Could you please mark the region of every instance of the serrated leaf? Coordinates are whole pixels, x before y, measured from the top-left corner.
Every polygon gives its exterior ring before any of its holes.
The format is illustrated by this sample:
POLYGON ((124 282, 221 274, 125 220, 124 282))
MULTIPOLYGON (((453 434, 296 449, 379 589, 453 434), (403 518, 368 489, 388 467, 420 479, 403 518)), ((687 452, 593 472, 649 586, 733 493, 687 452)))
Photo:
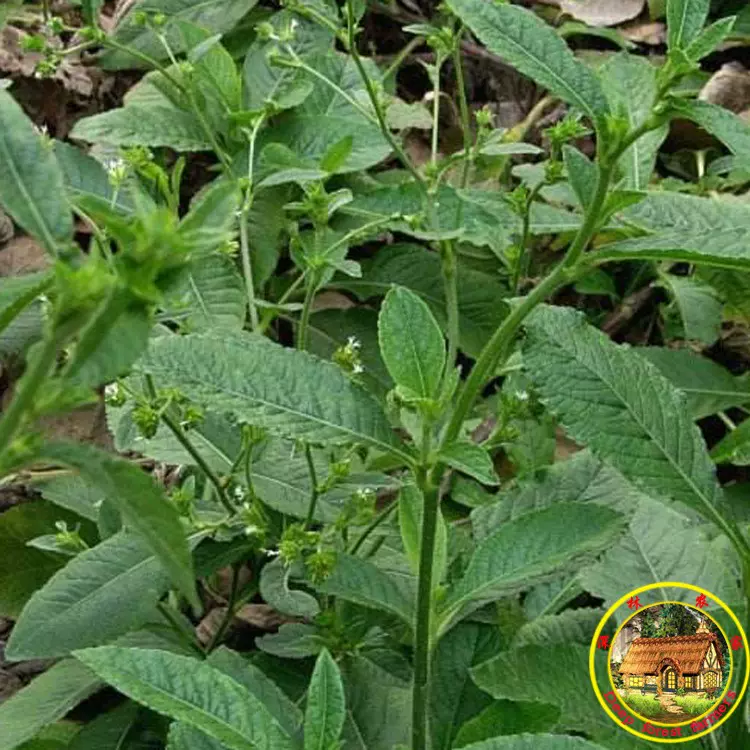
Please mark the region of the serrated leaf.
POLYGON ((179 290, 173 293, 181 299, 177 314, 181 317, 186 314, 184 320, 190 330, 199 331, 218 328, 241 329, 244 323, 246 308, 245 292, 242 280, 231 259, 221 255, 213 255, 197 259, 192 262, 186 271, 184 281, 179 290))
POLYGON ((694 419, 700 419, 730 408, 750 403, 750 383, 747 378, 734 376, 722 366, 688 349, 671 349, 656 347, 637 348, 638 353, 647 359, 686 396, 688 407, 694 419))
POLYGON ((72 213, 65 194, 62 175, 52 149, 47 147, 42 137, 10 94, 0 88, 0 203, 19 225, 30 234, 38 238, 52 254, 57 254, 60 247, 72 239, 73 231, 72 213))
POLYGON ((351 382, 338 367, 303 352, 286 349, 258 336, 237 333, 219 338, 208 335, 171 336, 155 340, 141 363, 143 369, 156 377, 164 387, 177 387, 189 398, 216 411, 230 413, 240 421, 264 427, 274 433, 313 442, 364 442, 401 456, 407 455, 395 437, 379 404, 362 389, 351 382))
POLYGON ((76 653, 78 659, 121 692, 155 711, 199 729, 233 750, 246 750, 250 747, 260 750, 292 750, 295 744, 259 700, 237 682, 209 664, 196 659, 154 650, 110 647, 83 650, 76 653))
POLYGON ((436 397, 444 371, 446 354, 443 334, 425 302, 412 292, 403 287, 394 287, 387 294, 380 310, 378 331, 381 354, 392 378, 398 385, 420 398, 431 399, 436 397))
POLYGON ((580 565, 581 561, 598 553, 610 546, 624 531, 627 522, 622 515, 609 508, 588 503, 558 503, 548 508, 528 513, 506 524, 478 545, 461 580, 457 584, 443 609, 442 622, 447 624, 468 602, 489 601, 518 592, 557 575, 565 568, 569 569, 580 565))
POLYGON ((621 512, 627 512, 641 497, 640 493, 618 472, 606 463, 596 458, 588 451, 580 451, 568 460, 556 463, 534 477, 497 495, 498 501, 475 509, 471 515, 473 534, 478 541, 486 538, 508 522, 516 519, 531 511, 543 509, 560 502, 589 502, 610 507, 621 512))
MULTIPOLYGON (((726 537, 719 536, 712 540, 708 528, 698 527, 675 508, 667 507, 657 500, 642 496, 638 503, 628 531, 600 560, 580 572, 579 577, 582 586, 593 595, 604 600, 604 606, 610 606, 622 596, 622 582, 627 581, 632 588, 669 581, 682 581, 705 587, 723 600, 735 602, 740 600, 736 568, 739 562, 726 537), (671 541, 664 545, 666 537, 671 541)), ((657 591, 665 600, 674 599, 680 592, 663 587, 657 591)))
POLYGON ((522 626, 517 632, 513 641, 513 649, 533 644, 540 645, 573 643, 590 644, 592 635, 605 613, 605 610, 596 608, 582 608, 565 610, 559 614, 541 616, 522 626))
POLYGON ((331 594, 367 607, 382 610, 399 617, 411 627, 414 623, 415 578, 396 571, 386 571, 365 559, 345 554, 340 554, 333 572, 319 588, 325 593, 331 594))
POLYGON ((681 395, 651 364, 626 347, 616 345, 603 334, 590 326, 572 309, 544 307, 534 312, 527 322, 529 334, 524 356, 530 374, 552 412, 558 415, 561 424, 576 441, 591 448, 594 453, 607 460, 634 483, 659 496, 681 502, 728 530, 717 508, 722 502, 722 493, 702 437, 692 420, 681 395))
POLYGON ((486 740, 494 740, 499 732, 504 735, 517 735, 527 732, 534 733, 534 738, 539 737, 541 733, 551 730, 558 721, 560 714, 559 708, 550 704, 504 700, 499 700, 494 702, 483 711, 463 725, 456 738, 453 747, 457 749, 486 740))
MULTIPOLYGON (((622 52, 610 57, 598 71, 611 106, 613 110, 626 118, 632 131, 642 125, 651 115, 658 94, 657 69, 647 59, 622 52)), ((667 124, 643 135, 627 148, 618 161, 624 177, 622 187, 641 191, 647 187, 651 178, 659 149, 669 131, 667 124)))
POLYGON ((298 730, 302 722, 302 713, 295 703, 286 695, 276 683, 259 668, 231 649, 222 646, 208 656, 208 663, 230 677, 244 687, 258 699, 283 729, 292 736, 298 730))
POLYGON ((18 339, 31 341, 42 333, 42 316, 39 297, 53 284, 53 278, 50 274, 40 273, 34 273, 0 279, 0 352, 7 352, 8 343, 18 339))
POLYGON ((26 542, 36 537, 55 532, 55 522, 64 518, 70 523, 74 517, 46 503, 36 502, 14 506, 0 514, 0 549, 4 550, 0 558, 0 615, 17 619, 24 606, 38 588, 43 586, 48 579, 65 564, 66 559, 61 556, 29 547, 26 542))
POLYGON ((0 750, 12 750, 33 737, 44 727, 62 718, 73 708, 102 687, 99 678, 83 665, 72 659, 66 659, 54 665, 35 679, 27 686, 0 705, 0 750))
POLYGON ((327 649, 323 649, 318 657, 309 687, 304 725, 304 750, 330 750, 337 746, 343 727, 346 714, 344 688, 339 669, 327 649))
POLYGON ((212 146, 200 124, 193 115, 175 107, 160 105, 149 106, 130 104, 130 105, 85 118, 77 122, 70 134, 71 138, 96 143, 127 147, 132 146, 168 147, 178 151, 204 151, 211 150, 212 146))
POLYGON ((102 644, 144 623, 152 614, 156 603, 169 585, 169 577, 147 545, 135 535, 122 532, 77 555, 37 590, 24 608, 8 643, 7 653, 13 659, 45 658, 65 655, 75 649, 102 644))
MULTIPOLYGON (((151 28, 138 23, 136 14, 139 10, 154 13, 163 13, 167 19, 167 25, 158 31, 165 34, 172 53, 177 55, 185 49, 180 24, 186 22, 198 25, 210 33, 216 32, 223 33, 232 29, 256 4, 258 0, 141 0, 130 7, 127 14, 118 25, 113 38, 120 44, 159 60, 168 58, 168 53, 157 35, 151 28)), ((144 67, 143 61, 121 49, 107 51, 100 64, 106 69, 113 70, 144 67)))
POLYGON ((680 50, 685 48, 698 36, 706 21, 711 5, 710 0, 668 0, 667 7, 668 46, 670 50, 680 50))
POLYGON ((69 466, 79 472, 88 481, 102 492, 118 509, 129 526, 143 537, 169 573, 176 585, 197 608, 198 602, 192 565, 192 560, 180 518, 174 506, 167 501, 163 491, 150 476, 131 463, 88 445, 50 442, 44 445, 40 457, 69 466))
POLYGON ((441 449, 439 456, 447 465, 472 477, 483 484, 493 486, 500 483, 490 455, 485 449, 475 443, 467 441, 458 441, 446 446, 441 449))
POLYGON ((609 107, 600 85, 594 74, 576 59, 565 43, 548 25, 527 9, 514 6, 487 2, 483 0, 450 0, 449 4, 452 9, 490 50, 500 56, 522 73, 548 89, 554 94, 589 116, 593 121, 598 122, 609 112, 609 107))

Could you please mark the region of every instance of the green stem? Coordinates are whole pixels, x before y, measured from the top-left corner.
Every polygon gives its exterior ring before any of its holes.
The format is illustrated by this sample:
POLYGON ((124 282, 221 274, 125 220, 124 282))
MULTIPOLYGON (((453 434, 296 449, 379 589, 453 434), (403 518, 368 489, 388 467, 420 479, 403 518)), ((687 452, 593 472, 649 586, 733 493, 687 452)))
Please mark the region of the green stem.
POLYGON ((37 392, 55 366, 57 357, 58 349, 62 342, 59 336, 52 335, 42 343, 29 362, 25 373, 20 381, 17 392, 0 420, 0 457, 4 453, 13 439, 22 422, 25 415, 32 407, 37 392))
POLYGON ((519 254, 514 268, 511 288, 516 295, 519 289, 521 279, 528 274, 530 255, 529 240, 530 234, 531 212, 533 204, 545 184, 544 181, 540 181, 532 190, 529 195, 527 200, 522 222, 522 233, 519 245, 519 254))
POLYGON ((347 553, 354 556, 361 548, 365 542, 377 528, 390 518, 397 509, 398 505, 396 501, 377 514, 354 542, 347 553))
MULTIPOLYGON (((220 501, 230 515, 234 515, 236 510, 228 496, 225 488, 220 479, 205 459, 192 443, 184 430, 177 420, 164 409, 160 415, 165 424, 177 440, 194 460, 196 464, 203 472, 216 490, 220 501)), ((146 375, 145 380, 147 389, 151 398, 156 398, 157 394, 152 375, 146 375)))
POLYGON ((206 648, 206 653, 211 653, 221 642, 234 616, 240 581, 240 565, 235 563, 232 567, 232 576, 230 592, 226 611, 222 620, 206 648))
POLYGON ((428 716, 430 693, 430 679, 432 651, 433 577, 434 552, 439 508, 439 489, 433 480, 431 469, 423 469, 420 484, 424 499, 420 549, 414 642, 414 670, 412 690, 412 750, 427 750, 429 745, 428 736, 428 716))
POLYGON ((465 159, 459 187, 463 188, 467 186, 471 167, 473 160, 472 141, 470 117, 462 60, 461 41, 463 34, 462 29, 457 32, 456 41, 453 52, 453 58, 459 98, 459 107, 463 136, 465 159))
POLYGON ((307 343, 307 335, 309 327, 309 322, 315 295, 319 284, 320 274, 316 271, 308 278, 308 282, 297 334, 296 348, 300 350, 305 350, 307 343))
POLYGON ((433 167, 437 164, 438 158, 440 101, 441 96, 440 79, 440 73, 443 61, 442 56, 438 55, 433 73, 434 78, 433 85, 433 115, 431 139, 431 163, 433 167))
POLYGON ((614 164, 600 164, 595 192, 583 222, 564 258, 534 290, 513 308, 482 351, 461 391, 443 440, 445 445, 455 440, 466 417, 498 363, 508 352, 518 330, 529 313, 538 305, 542 303, 573 277, 573 269, 598 228, 600 214, 606 200, 614 164))
POLYGON ((308 530, 313 523, 319 495, 319 491, 316 471, 312 454, 312 450, 309 444, 305 444, 305 454, 309 475, 311 486, 311 491, 307 514, 304 524, 304 530, 308 530))
MULTIPOLYGON (((304 281, 306 277, 306 273, 302 273, 291 284, 276 304, 280 306, 286 303, 293 295, 304 281)), ((268 310, 263 313, 258 332, 264 334, 268 327, 276 316, 275 310, 268 310)))
POLYGON ((185 623, 181 621, 179 613, 175 612, 172 607, 163 602, 157 602, 157 608, 167 621, 173 630, 185 643, 188 647, 198 655, 203 657, 204 653, 195 641, 194 633, 185 627, 185 623))
POLYGON ((420 36, 416 36, 397 54, 383 74, 383 83, 387 82, 392 77, 396 74, 404 61, 417 47, 424 43, 424 39, 420 36))
POLYGON ((110 36, 102 41, 103 45, 129 55, 141 61, 159 72, 174 86, 182 93, 188 95, 187 87, 178 79, 163 65, 157 60, 144 53, 115 41, 110 36))
POLYGON ((255 146, 258 134, 265 120, 265 116, 260 116, 255 123, 248 139, 248 158, 247 183, 240 218, 240 247, 244 280, 245 284, 250 318, 251 328, 254 332, 258 332, 259 326, 259 320, 256 301, 252 266, 250 254, 248 231, 248 218, 253 200, 253 191, 255 146))
POLYGON ((446 363, 445 377, 449 377, 456 362, 460 336, 460 325, 457 280, 457 266, 454 243, 450 241, 441 244, 441 265, 446 303, 448 329, 447 333, 448 343, 448 353, 446 363))
POLYGON ((346 0, 347 14, 347 50, 351 56, 365 86, 382 133, 401 163, 411 174, 424 193, 428 195, 428 187, 424 177, 415 166, 391 132, 385 117, 378 94, 365 68, 356 46, 354 12, 352 0, 346 0))

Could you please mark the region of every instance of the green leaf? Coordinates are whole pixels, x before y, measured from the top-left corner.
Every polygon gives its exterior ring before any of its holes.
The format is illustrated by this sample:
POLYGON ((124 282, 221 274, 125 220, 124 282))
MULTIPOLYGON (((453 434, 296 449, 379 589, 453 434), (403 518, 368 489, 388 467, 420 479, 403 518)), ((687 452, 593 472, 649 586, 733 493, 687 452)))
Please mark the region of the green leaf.
POLYGON ((276 683, 259 668, 248 661, 236 652, 223 646, 212 652, 207 661, 214 667, 230 677, 244 687, 262 703, 272 716, 285 731, 291 735, 299 729, 302 722, 302 713, 295 703, 286 695, 276 683))
POLYGON ((73 233, 72 213, 65 194, 62 174, 53 152, 9 93, 0 88, 0 204, 21 227, 40 240, 51 254, 56 254, 61 246, 71 241, 73 233))
MULTIPOLYGON (((711 346, 718 340, 721 330, 723 305, 712 288, 691 277, 678 276, 664 272, 660 277, 663 284, 671 294, 680 320, 682 337, 678 333, 677 337, 697 341, 706 346, 711 346)), ((667 316, 667 323, 671 322, 667 316)))
POLYGON ((314 88, 313 83, 307 76, 303 70, 271 64, 268 59, 268 54, 277 49, 277 43, 273 41, 255 41, 250 47, 244 62, 244 104, 248 110, 261 110, 267 102, 272 102, 280 110, 289 109, 300 105, 310 94, 314 88))
POLYGON ((717 508, 722 500, 722 494, 702 437, 685 406, 684 398, 650 363, 628 348, 616 345, 603 334, 585 323, 581 316, 571 309, 542 307, 528 319, 528 339, 524 357, 531 376, 551 410, 573 438, 613 465, 638 486, 659 496, 679 501, 726 529, 717 508))
POLYGON ((499 732, 504 735, 519 735, 530 731, 536 738, 540 733, 552 730, 561 713, 558 707, 546 703, 520 702, 505 700, 499 700, 494 702, 478 715, 465 723, 456 737, 453 747, 458 749, 485 740, 494 740, 499 732))
POLYGON ((70 138, 96 143, 127 147, 133 146, 168 147, 178 151, 211 151, 212 145, 197 119, 193 115, 175 107, 170 107, 163 104, 150 106, 130 104, 124 107, 107 111, 78 121, 70 134, 70 138))
MULTIPOLYGON (((729 541, 724 535, 717 536, 708 528, 695 526, 694 521, 678 511, 678 506, 671 508, 654 499, 642 497, 638 502, 627 534, 595 563, 579 573, 580 584, 593 595, 604 600, 604 606, 610 606, 622 596, 623 580, 632 588, 669 581, 697 581, 724 601, 735 602, 740 600, 737 571, 738 561, 729 541), (669 538, 669 545, 663 542, 669 538)), ((660 597, 668 600, 677 598, 685 593, 662 586, 658 591, 660 597)))
POLYGON ((701 100, 689 100, 677 99, 669 106, 675 114, 695 122, 726 145, 730 152, 736 156, 740 162, 746 163, 750 157, 750 128, 743 119, 729 110, 715 104, 701 100))
POLYGON ((304 750, 331 750, 337 746, 343 727, 346 714, 344 688, 338 667, 328 651, 324 648, 318 656, 308 692, 304 726, 304 750))
POLYGON ((262 652, 287 659, 306 659, 311 656, 316 656, 323 647, 323 639, 317 635, 317 629, 313 626, 302 623, 283 623, 277 633, 268 634, 256 639, 255 644, 262 652))
POLYGON ((701 419, 732 407, 740 406, 750 402, 750 383, 746 377, 736 377, 720 365, 687 349, 671 349, 655 347, 637 348, 638 354, 647 359, 686 396, 688 408, 694 419, 701 419))
POLYGON ((729 16, 718 20, 703 30, 687 47, 684 51, 687 58, 694 62, 698 62, 708 55, 715 51, 727 38, 731 34, 737 18, 736 16, 729 16))
MULTIPOLYGON (((628 121, 631 130, 638 128, 650 117, 657 98, 658 89, 657 78, 657 68, 645 58, 624 53, 612 56, 597 70, 613 111, 618 113, 628 121)), ((619 165, 624 177, 621 187, 641 191, 647 187, 653 173, 658 152, 668 132, 668 124, 640 136, 623 154, 619 160, 619 165)))
POLYGON ((134 183, 126 182, 125 188, 115 191, 110 181, 106 170, 100 162, 77 147, 56 139, 54 143, 54 150, 59 166, 62 171, 66 190, 72 203, 76 205, 81 198, 87 198, 101 201, 108 205, 118 209, 125 213, 130 213, 135 209, 130 194, 134 183))
POLYGON ((154 340, 140 366, 155 377, 162 386, 179 388, 187 397, 213 410, 230 413, 239 420, 267 428, 273 433, 315 442, 364 442, 401 456, 408 456, 395 437, 379 404, 361 388, 351 382, 338 367, 303 352, 286 349, 258 336, 240 333, 227 336, 196 335, 164 337, 154 340))
POLYGON ((46 503, 35 502, 15 506, 0 514, 0 549, 4 550, 0 558, 0 615, 17 619, 27 601, 66 561, 65 557, 36 549, 27 545, 28 541, 37 537, 55 532, 55 522, 64 519, 73 526, 76 518, 46 503))
POLYGON ((363 656, 356 655, 341 663, 346 689, 347 721, 344 728, 343 747, 354 750, 392 750, 399 745, 408 746, 411 734, 411 692, 409 684, 402 681, 363 656))
POLYGON ((598 122, 609 112, 609 106, 596 77, 585 65, 578 61, 562 39, 545 23, 530 11, 514 6, 487 2, 483 0, 449 0, 449 6, 466 24, 490 51, 500 56, 519 71, 598 122))
POLYGON ((54 283, 51 275, 42 273, 33 273, 14 277, 7 277, 0 280, 0 354, 16 353, 23 350, 42 335, 42 317, 40 296, 54 283))
POLYGON ((447 465, 472 477, 483 484, 494 486, 500 483, 499 479, 496 473, 491 456, 485 449, 475 443, 467 441, 459 441, 446 446, 441 449, 439 456, 447 465))
MULTIPOLYGON (((210 33, 224 33, 231 30, 256 4, 258 0, 141 0, 131 6, 126 16, 118 25, 113 38, 120 44, 158 60, 166 60, 167 52, 156 33, 136 20, 136 13, 141 10, 153 13, 162 13, 168 18, 167 25, 159 30, 166 35, 167 43, 174 54, 179 54, 185 50, 181 24, 187 22, 198 25, 210 33)), ((120 49, 108 51, 100 62, 105 69, 114 70, 144 67, 144 61, 120 49)))
POLYGON ((347 554, 340 554, 333 572, 319 588, 325 593, 340 597, 364 606, 385 611, 400 618, 410 626, 414 624, 415 578, 394 570, 384 570, 367 560, 347 554))
POLYGON ((445 365, 445 344, 443 335, 427 304, 414 293, 403 287, 395 287, 388 292, 380 310, 378 331, 381 354, 391 376, 397 385, 420 398, 432 399, 437 396, 445 365))
POLYGON ((172 293, 180 299, 175 315, 188 313, 182 320, 190 330, 202 330, 220 328, 241 329, 244 323, 246 308, 246 302, 243 282, 231 259, 221 255, 213 255, 197 259, 192 262, 186 272, 186 277, 178 290, 172 293))
POLYGON ((101 750, 105 749, 128 750, 161 750, 163 744, 155 731, 149 727, 148 715, 145 710, 132 701, 126 701, 110 711, 100 714, 83 726, 69 745, 69 750, 101 750))
POLYGON ((190 553, 179 515, 174 506, 168 502, 163 491, 150 476, 131 463, 88 445, 67 443, 48 443, 43 446, 41 457, 69 466, 81 473, 84 478, 103 493, 120 511, 126 523, 143 537, 169 573, 174 582, 192 604, 199 607, 190 553))
MULTIPOLYGON (((424 500, 422 493, 415 484, 408 483, 403 486, 399 494, 399 501, 398 512, 402 543, 412 571, 415 577, 418 573, 421 547, 421 534, 423 518, 424 500)), ((448 544, 447 527, 442 513, 438 508, 437 528, 433 559, 433 581, 440 582, 443 578, 447 564, 447 554, 448 544)))
POLYGON ((240 195, 235 182, 225 179, 218 179, 202 190, 192 202, 188 214, 180 221, 179 232, 181 237, 195 256, 206 256, 225 247, 227 243, 233 239, 236 233, 237 212, 239 208, 240 195))
POLYGON ((70 659, 66 659, 56 664, 35 679, 27 686, 0 705, 0 750, 12 750, 33 737, 44 727, 62 718, 73 708, 101 688, 101 681, 88 669, 77 661, 70 659))
POLYGON ((78 475, 70 474, 45 479, 39 482, 35 486, 41 492, 44 499, 74 513, 83 518, 96 522, 99 515, 99 507, 105 498, 103 494, 78 475))
MULTIPOLYGON (((255 152, 260 153, 267 143, 280 143, 287 147, 299 158, 319 164, 331 148, 348 138, 352 139, 351 152, 345 162, 336 170, 337 174, 359 171, 375 165, 387 158, 391 150, 373 116, 367 118, 343 96, 326 83, 316 77, 310 94, 295 108, 284 112, 274 121, 274 126, 260 133, 255 152)), ((366 91, 358 70, 350 56, 329 51, 306 58, 306 62, 367 110, 369 106, 366 91)), ((364 59, 365 68, 373 81, 380 82, 381 74, 372 61, 364 59)))
POLYGON ((541 616, 522 626, 517 632, 513 641, 513 649, 533 644, 540 645, 573 643, 590 644, 592 635, 605 613, 605 610, 597 608, 566 609, 559 614, 541 616))
MULTIPOLYGON (((427 304, 444 331, 447 326, 447 316, 439 255, 419 246, 398 244, 382 248, 377 254, 374 260, 364 268, 362 279, 337 280, 336 286, 350 290, 363 300, 386 294, 394 284, 406 287, 420 296, 427 304)), ((507 295, 507 289, 492 276, 458 265, 457 278, 459 304, 460 348, 469 355, 476 357, 507 313, 501 299, 507 295)))
POLYGON ((731 431, 721 440, 715 445, 711 451, 711 457, 717 464, 731 463, 738 465, 746 465, 750 464, 750 421, 745 420, 735 429, 731 431))
POLYGON ((609 547, 624 532, 625 520, 622 515, 608 508, 588 503, 568 503, 562 502, 542 510, 526 514, 506 524, 478 545, 463 576, 444 606, 443 623, 450 623, 452 617, 467 603, 497 599, 527 589, 534 584, 550 579, 566 569, 576 568, 584 560, 609 547))
POLYGON ((433 750, 450 750, 460 727, 469 719, 491 704, 491 699, 472 682, 469 669, 493 655, 499 647, 499 634, 494 627, 472 623, 465 623, 455 628, 439 642, 434 656, 431 679, 434 687, 430 696, 430 715, 429 722, 433 750))
POLYGON ((571 145, 564 145, 563 150, 563 157, 569 181, 583 210, 587 209, 594 195, 597 179, 597 168, 581 151, 571 145))
POLYGON ((746 272, 700 267, 697 272, 699 278, 705 281, 716 290, 725 303, 725 317, 732 319, 737 319, 741 322, 750 322, 750 274, 746 272))
POLYGON ((498 494, 498 501, 475 509, 471 515, 473 534, 478 541, 486 538, 506 524, 532 511, 544 509, 560 502, 589 502, 610 507, 620 512, 626 512, 642 497, 632 485, 618 472, 606 463, 596 458, 588 451, 580 451, 567 460, 556 463, 531 479, 498 494))
POLYGON ((265 565, 261 571, 259 585, 261 595, 266 602, 282 613, 293 616, 311 618, 316 616, 321 610, 315 597, 303 591, 291 589, 289 585, 290 570, 285 567, 283 560, 279 557, 265 565))
POLYGON ((110 646, 84 650, 76 653, 78 659, 121 692, 157 712, 195 727, 233 750, 246 750, 250 747, 260 750, 292 750, 294 743, 259 700, 237 682, 206 662, 161 651, 146 649, 130 649, 110 646))
POLYGON ((708 16, 711 4, 709 0, 668 0, 667 7, 668 46, 670 50, 681 50, 686 48, 700 33, 708 16))
POLYGON ((157 559, 141 539, 132 534, 121 532, 73 558, 35 593, 23 610, 8 642, 7 653, 13 659, 45 658, 65 655, 75 649, 102 644, 142 624, 152 615, 157 601, 169 586, 169 578, 157 559))

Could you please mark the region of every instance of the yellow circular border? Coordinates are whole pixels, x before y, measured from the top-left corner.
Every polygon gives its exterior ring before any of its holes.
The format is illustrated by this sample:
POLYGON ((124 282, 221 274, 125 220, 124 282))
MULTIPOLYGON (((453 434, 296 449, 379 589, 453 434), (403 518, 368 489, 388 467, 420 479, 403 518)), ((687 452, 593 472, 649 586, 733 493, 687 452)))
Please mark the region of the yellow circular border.
MULTIPOLYGON (((616 639, 623 627, 643 610, 663 604, 677 604, 694 610, 708 617, 719 630, 727 647, 730 661, 730 672, 723 691, 713 704, 715 706, 721 703, 729 690, 734 673, 734 658, 727 635, 722 627, 711 614, 684 602, 672 600, 664 600, 644 605, 620 625, 612 639, 612 644, 608 651, 609 662, 611 665, 611 653, 616 639)), ((713 707, 699 716, 692 717, 689 721, 678 723, 671 723, 657 722, 641 715, 628 704, 627 709, 640 719, 653 726, 666 727, 684 727, 700 720, 712 712, 713 707)), ((608 672, 609 680, 612 689, 616 694, 617 690, 612 677, 611 668, 608 672)))
POLYGON ((593 637, 589 655, 589 674, 597 699, 607 715, 613 720, 616 725, 638 738, 653 742, 666 743, 677 743, 691 741, 706 735, 712 732, 729 718, 741 701, 747 688, 750 677, 750 656, 747 652, 748 646, 747 637, 741 623, 729 607, 720 599, 712 594, 708 597, 718 604, 727 612, 741 634, 746 651, 745 658, 745 674, 742 686, 730 708, 721 719, 702 732, 687 737, 673 738, 657 738, 635 730, 622 723, 611 710, 604 699, 597 683, 595 667, 596 646, 599 637, 606 623, 616 610, 634 595, 658 588, 667 587, 686 589, 701 593, 709 594, 708 590, 693 585, 677 582, 659 582, 641 587, 628 593, 610 607, 599 623, 593 637))

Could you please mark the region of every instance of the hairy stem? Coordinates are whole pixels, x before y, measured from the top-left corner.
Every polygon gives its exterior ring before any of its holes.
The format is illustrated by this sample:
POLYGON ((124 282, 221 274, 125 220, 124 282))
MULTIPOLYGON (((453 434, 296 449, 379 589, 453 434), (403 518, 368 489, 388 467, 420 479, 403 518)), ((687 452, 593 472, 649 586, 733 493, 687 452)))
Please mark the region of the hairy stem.
POLYGON ((464 147, 464 161, 460 184, 460 188, 465 188, 468 183, 473 157, 473 143, 469 110, 463 66, 461 46, 460 42, 463 35, 463 29, 457 32, 456 43, 453 52, 454 68, 458 91, 459 105, 464 147))
POLYGON ((449 377, 456 362, 460 336, 460 325, 457 280, 457 265, 454 245, 452 241, 448 241, 441 244, 441 267, 444 285, 448 328, 447 332, 448 346, 448 353, 446 363, 445 377, 449 377))
POLYGON ((398 505, 395 501, 378 513, 361 533, 348 550, 348 554, 355 555, 361 548, 365 542, 377 528, 390 518, 396 510, 398 505))
POLYGON ((305 350, 307 345, 307 335, 309 327, 309 322, 315 295, 319 285, 319 272, 314 272, 309 277, 297 334, 296 348, 300 350, 305 350))

